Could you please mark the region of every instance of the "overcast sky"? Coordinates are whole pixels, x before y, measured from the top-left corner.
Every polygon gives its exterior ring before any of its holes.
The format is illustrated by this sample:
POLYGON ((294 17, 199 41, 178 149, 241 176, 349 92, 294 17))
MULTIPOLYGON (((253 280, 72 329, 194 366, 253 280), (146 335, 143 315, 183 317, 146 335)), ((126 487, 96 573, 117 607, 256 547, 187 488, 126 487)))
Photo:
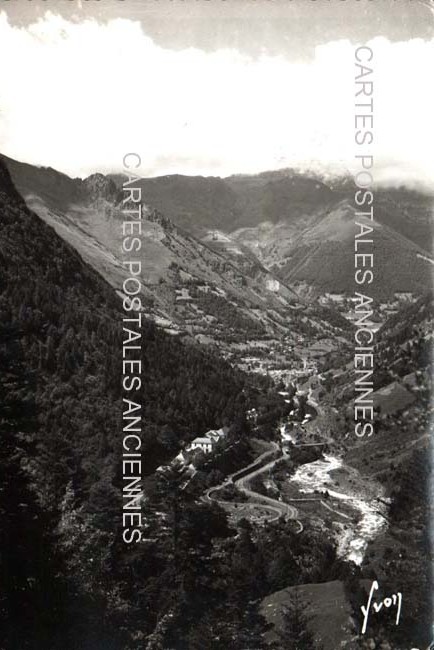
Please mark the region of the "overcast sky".
POLYGON ((31 163, 54 167, 74 176, 120 169, 124 153, 135 150, 142 155, 144 176, 174 173, 214 175, 259 171, 295 165, 351 169, 354 153, 354 45, 368 42, 374 50, 375 98, 375 147, 378 180, 434 182, 433 84, 434 42, 433 15, 428 3, 406 0, 317 0, 225 0, 96 1, 10 0, 0 15, 0 152, 31 163))

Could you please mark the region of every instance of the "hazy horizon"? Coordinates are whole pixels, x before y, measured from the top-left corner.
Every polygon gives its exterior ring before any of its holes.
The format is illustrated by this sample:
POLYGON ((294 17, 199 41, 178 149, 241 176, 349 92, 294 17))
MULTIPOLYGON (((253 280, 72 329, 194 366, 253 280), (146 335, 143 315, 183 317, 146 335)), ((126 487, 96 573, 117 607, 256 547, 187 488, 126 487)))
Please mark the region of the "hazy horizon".
MULTIPOLYGON (((236 172, 228 175, 208 174, 189 174, 181 173, 146 175, 140 174, 140 170, 130 170, 132 175, 136 174, 139 177, 145 179, 153 179, 173 177, 178 176, 192 178, 211 178, 224 180, 236 177, 251 177, 280 172, 291 172, 291 173, 318 179, 325 184, 333 180, 340 180, 344 179, 353 180, 353 174, 348 170, 343 169, 338 170, 337 168, 333 171, 322 169, 314 165, 311 167, 283 167, 271 169, 262 169, 257 172, 236 172)), ((404 189, 421 193, 434 197, 434 184, 431 186, 415 179, 413 181, 408 179, 400 180, 385 179, 377 181, 373 184, 373 189, 377 188, 404 189)), ((75 176, 51 165, 42 165, 23 160, 18 160, 0 150, 0 156, 10 159, 20 164, 33 166, 42 169, 52 169, 56 172, 65 176, 73 180, 84 180, 92 175, 101 174, 105 176, 127 176, 126 170, 121 168, 107 171, 102 171, 99 169, 95 169, 88 174, 75 176)))
POLYGON ((429 81, 434 51, 433 14, 424 3, 357 4, 357 12, 346 3, 332 4, 326 12, 321 4, 293 2, 266 4, 192 2, 151 5, 133 0, 127 3, 47 3, 9 3, 0 13, 0 56, 15 63, 0 69, 0 150, 14 159, 54 168, 73 177, 85 177, 95 172, 119 173, 125 152, 136 151, 142 156, 141 176, 152 177, 177 174, 224 177, 290 168, 352 172, 354 160, 354 51, 356 44, 368 43, 374 50, 374 82, 375 180, 379 183, 433 186, 434 172, 432 115, 434 111, 433 89, 429 81))

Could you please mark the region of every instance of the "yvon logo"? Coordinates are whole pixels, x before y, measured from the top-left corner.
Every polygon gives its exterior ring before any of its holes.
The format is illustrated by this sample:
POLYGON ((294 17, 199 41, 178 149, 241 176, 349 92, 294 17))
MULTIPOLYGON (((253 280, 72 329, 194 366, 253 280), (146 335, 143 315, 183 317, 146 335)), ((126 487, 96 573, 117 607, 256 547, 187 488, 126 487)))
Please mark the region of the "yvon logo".
POLYGON ((366 633, 369 617, 372 610, 376 614, 383 610, 395 608, 396 612, 396 625, 399 625, 400 618, 402 607, 402 593, 400 592, 387 597, 380 601, 374 601, 374 592, 379 590, 379 586, 378 581, 374 580, 371 587, 367 604, 361 607, 361 610, 364 616, 364 620, 362 628, 362 634, 366 633))

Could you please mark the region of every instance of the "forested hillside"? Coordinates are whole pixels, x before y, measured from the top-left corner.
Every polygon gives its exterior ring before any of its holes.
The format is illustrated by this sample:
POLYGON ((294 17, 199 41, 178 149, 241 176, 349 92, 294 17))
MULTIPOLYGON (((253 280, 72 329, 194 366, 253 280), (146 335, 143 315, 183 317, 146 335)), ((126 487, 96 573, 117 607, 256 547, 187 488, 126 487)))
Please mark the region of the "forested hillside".
MULTIPOLYGON (((432 518, 432 447, 433 425, 432 379, 433 375, 432 346, 434 307, 434 295, 430 292, 391 317, 378 332, 375 353, 376 362, 374 403, 377 411, 374 434, 371 439, 349 448, 346 457, 347 461, 368 476, 381 481, 390 504, 387 516, 387 528, 369 545, 362 567, 363 577, 374 578, 391 593, 402 591, 405 602, 403 613, 405 624, 397 627, 392 619, 373 620, 372 635, 378 643, 388 641, 390 647, 427 647, 432 640, 431 614, 433 606, 432 581, 432 543, 430 530, 432 518)), ((351 598, 356 604, 354 611, 356 618, 367 595, 355 589, 351 598)))
MULTIPOLYGON (((82 259, 27 207, 17 193, 4 166, 0 164, 0 420, 2 439, 0 458, 0 512, 2 516, 0 559, 1 590, 0 609, 1 648, 9 650, 73 648, 83 650, 97 648, 127 650, 133 631, 144 625, 147 614, 134 608, 138 580, 145 579, 149 550, 127 552, 119 528, 121 524, 121 506, 118 482, 121 460, 121 394, 122 316, 115 293, 82 259)), ((145 469, 148 473, 178 450, 179 442, 225 422, 238 422, 241 432, 244 413, 255 393, 245 376, 214 356, 158 332, 152 324, 145 324, 142 331, 145 375, 143 396, 145 469)))
MULTIPOLYGON (((292 307, 307 308, 295 293, 264 268, 250 251, 243 252, 238 246, 230 250, 211 234, 202 242, 154 208, 153 195, 143 190, 141 253, 141 276, 147 313, 160 325, 172 331, 183 332, 201 341, 204 337, 227 350, 232 342, 258 337, 271 338, 295 331, 296 325, 292 318, 292 307)), ((33 166, 15 161, 0 154, 11 175, 14 184, 29 207, 79 253, 83 259, 117 290, 122 291, 123 282, 127 276, 123 263, 120 242, 123 191, 108 177, 101 174, 94 174, 83 180, 79 178, 73 179, 53 169, 33 166)), ((328 330, 329 320, 325 317, 318 328, 328 330)), ((215 211, 219 211, 219 203, 214 201, 207 207, 215 211)))

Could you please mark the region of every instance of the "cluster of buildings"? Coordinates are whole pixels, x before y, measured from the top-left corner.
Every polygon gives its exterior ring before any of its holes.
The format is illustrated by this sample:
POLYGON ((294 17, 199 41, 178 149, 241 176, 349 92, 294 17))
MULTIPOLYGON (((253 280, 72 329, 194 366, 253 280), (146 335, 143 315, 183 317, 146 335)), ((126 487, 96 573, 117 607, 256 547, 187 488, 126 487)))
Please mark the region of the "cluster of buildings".
POLYGON ((195 438, 188 446, 184 451, 189 452, 194 451, 198 449, 202 450, 206 454, 213 452, 217 443, 225 438, 226 434, 225 428, 222 428, 218 430, 210 430, 203 436, 195 438))
POLYGON ((212 453, 215 449, 217 443, 225 438, 228 430, 225 426, 217 430, 211 430, 202 436, 196 437, 189 445, 179 452, 169 465, 165 466, 158 466, 157 471, 165 473, 171 467, 186 468, 192 476, 196 471, 193 463, 192 462, 194 454, 197 450, 199 450, 206 454, 212 453))

